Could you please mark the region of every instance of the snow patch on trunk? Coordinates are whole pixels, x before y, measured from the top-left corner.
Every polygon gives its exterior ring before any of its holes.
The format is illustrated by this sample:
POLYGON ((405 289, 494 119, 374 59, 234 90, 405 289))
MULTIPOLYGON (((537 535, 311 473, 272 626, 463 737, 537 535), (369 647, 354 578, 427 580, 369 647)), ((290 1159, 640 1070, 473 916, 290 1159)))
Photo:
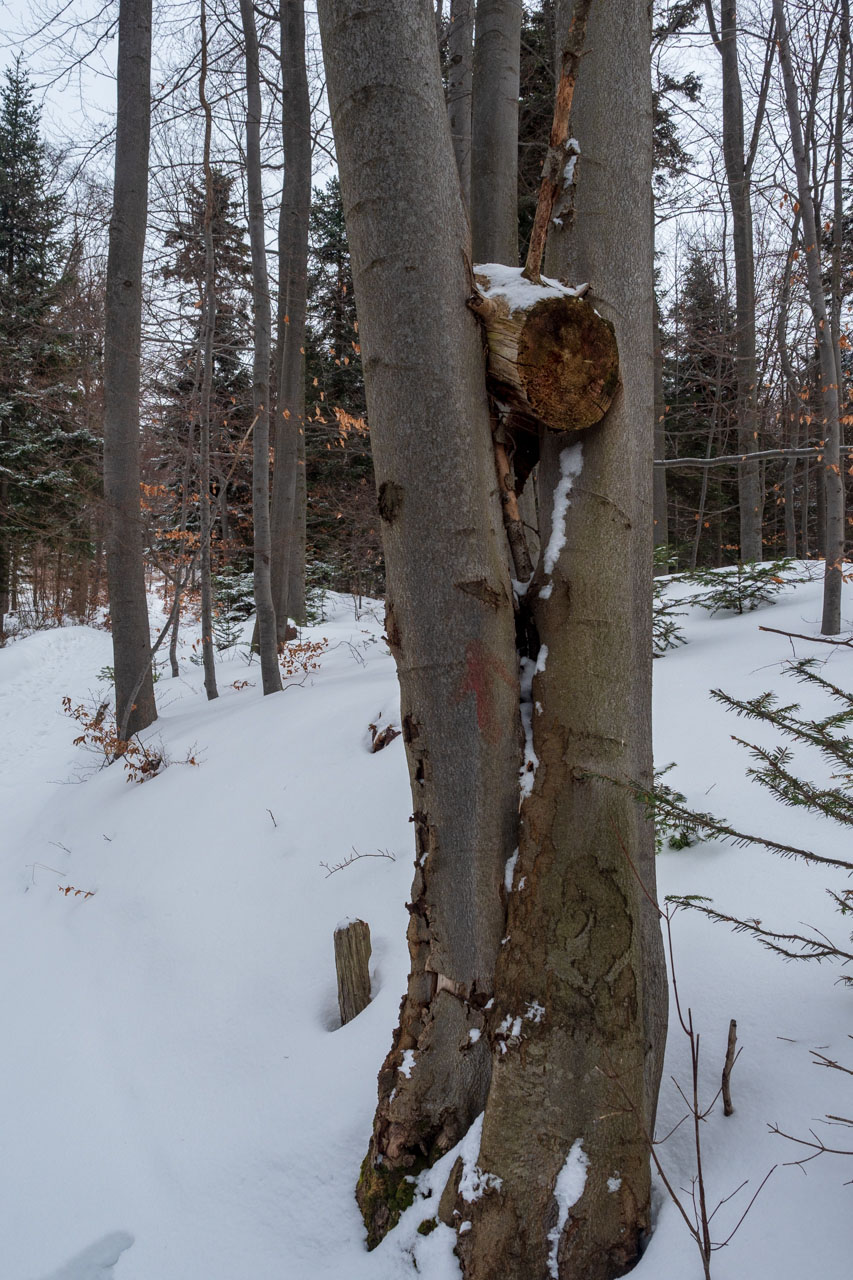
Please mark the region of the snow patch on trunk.
POLYGON ((569 1217, 569 1211, 581 1198, 585 1188, 589 1159, 582 1147, 582 1141, 579 1137, 574 1143, 556 1181, 554 1194, 558 1207, 558 1220, 556 1226, 548 1233, 549 1247, 548 1267, 550 1276, 555 1280, 559 1280, 558 1253, 559 1243, 569 1217))
POLYGON ((496 1175, 482 1171, 476 1162, 479 1154, 482 1132, 484 1113, 482 1112, 472 1124, 462 1142, 459 1153, 463 1162, 463 1171, 459 1185, 459 1192, 468 1204, 480 1199, 487 1190, 499 1190, 502 1186, 502 1179, 496 1175))
POLYGON ((551 529, 549 540, 544 556, 544 570, 548 575, 552 574, 566 541, 565 521, 570 503, 570 496, 575 479, 580 475, 582 468, 582 444, 579 442, 565 448, 560 454, 560 468, 561 474, 554 493, 551 529))

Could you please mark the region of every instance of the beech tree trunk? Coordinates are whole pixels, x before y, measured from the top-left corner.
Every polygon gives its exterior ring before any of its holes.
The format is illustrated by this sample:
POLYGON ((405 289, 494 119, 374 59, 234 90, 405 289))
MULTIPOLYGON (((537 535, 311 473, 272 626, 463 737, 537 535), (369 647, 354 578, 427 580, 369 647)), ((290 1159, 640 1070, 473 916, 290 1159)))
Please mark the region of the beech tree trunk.
MULTIPOLYGON (((618 6, 593 5, 577 83, 572 129, 581 146, 571 230, 550 233, 549 274, 591 282, 596 307, 616 326, 622 385, 604 419, 574 442, 544 431, 539 475, 544 554, 531 590, 538 643, 532 689, 532 759, 537 762, 522 809, 520 844, 489 1020, 493 1073, 477 1163, 483 1195, 469 1202, 464 1182, 456 1201, 457 1247, 468 1280, 611 1279, 631 1268, 649 1225, 649 1151, 666 1029, 666 976, 658 918, 643 893, 655 894, 653 832, 628 790, 609 781, 650 780, 653 319, 649 12, 644 0, 626 0, 618 6)), ((563 32, 572 7, 559 5, 563 32)))
POLYGON ((474 53, 472 123, 471 226, 474 261, 478 263, 501 263, 515 267, 518 260, 518 105, 520 78, 520 50, 522 6, 519 0, 477 0, 474 53))
POLYGON ((311 188, 311 149, 310 106, 305 53, 305 23, 304 0, 280 0, 279 10, 282 77, 282 107, 281 124, 284 158, 284 172, 278 230, 279 266, 278 329, 278 378, 275 423, 275 458, 272 495, 272 586, 279 643, 285 640, 288 617, 303 625, 305 618, 305 462, 304 439, 305 390, 304 386, 308 235, 311 188))
POLYGON ((779 58, 782 71, 802 224, 810 306, 813 318, 819 359, 819 384, 825 446, 823 464, 824 496, 824 541, 825 571, 821 630, 825 635, 836 635, 840 630, 844 551, 844 491, 840 465, 840 425, 838 377, 829 316, 827 312, 823 285, 820 244, 799 107, 797 85, 792 64, 786 18, 782 0, 772 0, 777 34, 779 58))
POLYGON ((271 581, 271 541, 269 499, 269 411, 270 389, 270 300, 266 259, 260 142, 261 107, 258 45, 252 0, 239 0, 246 51, 247 116, 246 121, 246 158, 252 274, 254 333, 253 392, 255 421, 253 447, 253 510, 254 544, 253 571, 258 638, 264 694, 280 691, 282 687, 277 655, 276 624, 271 581))
POLYGON ((471 182, 473 54, 474 0, 451 0, 448 39, 449 69, 448 76, 447 106, 454 151, 456 159, 463 199, 466 209, 470 207, 471 182))
POLYGON ((723 150, 732 216, 732 234, 735 264, 738 452, 748 458, 739 469, 740 559, 761 561, 763 553, 761 532, 764 500, 759 463, 747 455, 757 450, 757 367, 755 337, 755 278, 751 197, 751 178, 745 148, 743 101, 737 54, 737 0, 721 0, 720 25, 718 35, 711 0, 706 0, 706 10, 713 37, 721 57, 723 84, 723 150))
POLYGON ((486 392, 482 333, 466 302, 473 289, 467 226, 443 95, 430 0, 319 0, 318 9, 361 335, 368 409, 387 571, 386 633, 399 668, 403 731, 411 779, 416 860, 408 933, 412 970, 390 1052, 380 1072, 378 1108, 358 1190, 371 1248, 397 1220, 404 1180, 457 1143, 485 1103, 490 1071, 489 1048, 481 1031, 505 918, 501 890, 506 861, 516 847, 519 705, 512 598, 503 541, 486 392))
POLYGON ((103 392, 104 420, 105 547, 113 645, 117 725, 123 739, 149 726, 156 718, 151 661, 151 646, 143 562, 143 546, 140 512, 139 429, 142 269, 147 216, 150 104, 151 0, 121 0, 119 15, 115 173, 106 280, 103 392))

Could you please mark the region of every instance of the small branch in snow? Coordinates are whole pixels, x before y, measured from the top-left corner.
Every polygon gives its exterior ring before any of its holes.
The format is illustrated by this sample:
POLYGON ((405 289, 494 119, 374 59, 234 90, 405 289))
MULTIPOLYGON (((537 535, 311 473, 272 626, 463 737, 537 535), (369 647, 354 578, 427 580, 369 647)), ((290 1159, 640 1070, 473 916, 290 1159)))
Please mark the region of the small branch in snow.
POLYGON ((347 857, 340 862, 332 865, 326 862, 320 862, 320 866, 326 870, 326 878, 362 859, 369 858, 381 858, 396 862, 396 855, 388 850, 381 850, 371 853, 358 851, 352 845, 352 855, 347 857))

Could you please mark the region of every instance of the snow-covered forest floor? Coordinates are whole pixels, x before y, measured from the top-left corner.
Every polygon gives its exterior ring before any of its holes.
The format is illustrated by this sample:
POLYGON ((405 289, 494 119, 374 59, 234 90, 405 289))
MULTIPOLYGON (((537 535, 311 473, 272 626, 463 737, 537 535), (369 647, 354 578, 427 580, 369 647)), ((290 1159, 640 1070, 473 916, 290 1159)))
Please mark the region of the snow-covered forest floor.
MULTIPOLYGON (((444 1168, 426 1174, 416 1202, 377 1251, 366 1254, 353 1190, 371 1126, 377 1071, 388 1048, 407 971, 406 908, 412 870, 411 800, 401 738, 372 755, 369 724, 400 723, 397 684, 377 605, 358 615, 349 597, 327 601, 328 620, 303 632, 303 639, 329 641, 317 667, 277 697, 261 698, 259 671, 239 649, 220 656, 218 701, 204 700, 201 669, 189 661, 198 627, 183 631, 180 678, 157 681, 160 720, 143 737, 172 762, 142 786, 72 742, 81 727, 62 712, 62 697, 94 706, 108 694, 102 671, 113 660, 108 633, 74 625, 16 640, 0 652, 0 1280, 400 1280, 417 1268, 424 1280, 457 1277, 449 1228, 419 1235, 417 1225, 434 1214, 444 1168), (373 1002, 353 1023, 339 1028, 332 937, 342 917, 368 920, 373 941, 373 1002)), ((785 964, 748 938, 682 910, 672 924, 678 985, 701 1036, 703 1093, 717 1091, 730 1018, 736 1018, 742 1054, 733 1074, 734 1116, 724 1119, 720 1104, 702 1127, 702 1154, 711 1207, 749 1181, 712 1219, 713 1238, 724 1241, 769 1169, 778 1166, 731 1243, 713 1256, 714 1280, 849 1280, 853 1159, 824 1154, 803 1168, 784 1165, 806 1155, 767 1126, 849 1147, 849 1133, 820 1124, 825 1114, 853 1115, 852 1078, 815 1065, 810 1049, 853 1066, 853 994, 828 966, 785 964)), ((793 644, 758 625, 816 634, 822 588, 817 581, 790 589, 775 607, 738 617, 690 612, 684 627, 689 643, 655 662, 655 758, 692 806, 724 815, 736 826, 849 859, 848 831, 780 804, 745 776, 750 759, 731 734, 775 746, 781 736, 736 719, 708 697, 713 686, 741 698, 769 689, 817 714, 826 710, 820 696, 783 675, 793 644)), ((806 923, 845 943, 851 930, 825 892, 848 887, 839 874, 714 842, 659 856, 659 894, 708 894, 718 907, 793 932, 806 923)), ((657 1180, 655 1229, 636 1280, 701 1280, 702 1262, 679 1214, 657 1180)), ((673 1017, 657 1127, 668 1132, 686 1111, 672 1077, 689 1092, 689 1048, 673 1017)), ((673 1187, 689 1191, 695 1166, 691 1126, 685 1123, 658 1151, 673 1187)), ((797 655, 821 658, 832 681, 853 690, 853 651, 795 640, 797 655)), ((818 758, 797 757, 800 772, 821 780, 829 774, 818 758)))

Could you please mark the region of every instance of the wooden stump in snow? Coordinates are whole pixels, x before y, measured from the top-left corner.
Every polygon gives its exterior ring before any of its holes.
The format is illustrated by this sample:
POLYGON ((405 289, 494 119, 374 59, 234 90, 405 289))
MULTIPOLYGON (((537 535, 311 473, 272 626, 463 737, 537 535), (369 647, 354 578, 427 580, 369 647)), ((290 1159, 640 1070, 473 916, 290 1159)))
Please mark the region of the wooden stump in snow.
POLYGON ((370 929, 367 923, 359 919, 338 926, 334 933, 334 944, 339 1006, 342 1025, 346 1024, 358 1015, 370 1001, 369 963, 371 954, 370 929))
POLYGON ((473 268, 480 293, 469 303, 483 321, 488 341, 488 374, 494 398, 527 418, 559 431, 583 429, 600 421, 610 406, 619 381, 618 349, 612 325, 601 317, 579 292, 550 279, 536 285, 522 276, 521 269, 489 263, 473 268))

